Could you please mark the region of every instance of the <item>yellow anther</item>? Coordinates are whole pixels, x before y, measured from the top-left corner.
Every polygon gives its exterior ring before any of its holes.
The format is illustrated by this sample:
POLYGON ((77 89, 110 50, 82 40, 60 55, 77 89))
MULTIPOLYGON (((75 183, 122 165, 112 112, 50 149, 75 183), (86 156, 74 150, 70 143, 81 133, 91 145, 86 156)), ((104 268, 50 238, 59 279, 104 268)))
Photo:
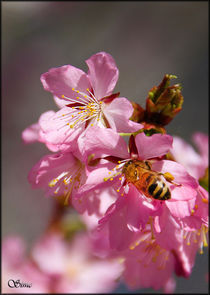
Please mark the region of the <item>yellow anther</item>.
POLYGON ((89 91, 89 88, 88 88, 85 90, 89 91))
POLYGON ((67 183, 66 179, 63 179, 63 183, 66 185, 68 185, 68 181, 67 183))
POLYGON ((70 128, 74 128, 74 125, 70 125, 70 128))
POLYGON ((164 173, 163 175, 166 180, 170 181, 174 180, 174 176, 170 173, 168 172, 164 173))
POLYGON ((196 210, 198 207, 197 203, 194 207, 196 210))
POLYGON ((75 115, 72 115, 72 119, 74 116, 75 115))
POLYGON ((122 180, 121 176, 120 178, 119 176, 119 180, 122 180))
POLYGON ((121 189, 117 189, 117 192, 121 191, 119 190, 121 189))
POLYGON ((106 181, 109 179, 105 178, 102 180, 106 181))
POLYGON ((208 199, 202 198, 202 200, 204 203, 208 203, 208 199))
POLYGON ((200 250, 200 254, 203 254, 204 253, 202 249, 200 250))
POLYGON ((54 194, 58 194, 58 192, 56 191, 54 191, 54 194))
POLYGON ((109 171, 108 173, 110 174, 113 173, 109 171))
POLYGON ((73 91, 75 91, 75 88, 72 88, 73 91))
POLYGON ((122 161, 118 161, 119 165, 121 162, 122 161))
POLYGON ((110 181, 113 181, 113 178, 110 178, 110 181))
POLYGON ((76 91, 77 93, 81 93, 77 90, 76 91))
POLYGON ((65 98, 65 96, 63 95, 60 96, 63 98, 65 98))
POLYGON ((91 124, 92 127, 95 125, 91 124))
POLYGON ((75 107, 72 107, 72 109, 75 109, 75 107))
POLYGON ((190 244, 190 242, 187 242, 188 247, 190 244))
POLYGON ((62 114, 62 116, 65 116, 65 114, 62 114))
POLYGON ((123 194, 125 193, 121 193, 121 196, 125 195, 123 194))

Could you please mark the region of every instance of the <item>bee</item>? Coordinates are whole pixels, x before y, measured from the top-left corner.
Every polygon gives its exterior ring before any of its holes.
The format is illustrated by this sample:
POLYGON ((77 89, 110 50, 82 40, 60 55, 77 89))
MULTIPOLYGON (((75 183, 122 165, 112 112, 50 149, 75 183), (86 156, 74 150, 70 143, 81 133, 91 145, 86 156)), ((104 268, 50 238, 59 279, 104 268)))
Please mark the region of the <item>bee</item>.
POLYGON ((156 172, 151 169, 151 163, 148 161, 142 161, 135 159, 131 160, 129 160, 124 166, 122 172, 124 175, 128 183, 132 183, 139 191, 143 193, 146 197, 151 198, 158 200, 167 200, 171 199, 171 193, 167 185, 164 181, 160 176, 163 175, 165 179, 169 181, 173 180, 173 176, 168 172, 164 174, 156 172))

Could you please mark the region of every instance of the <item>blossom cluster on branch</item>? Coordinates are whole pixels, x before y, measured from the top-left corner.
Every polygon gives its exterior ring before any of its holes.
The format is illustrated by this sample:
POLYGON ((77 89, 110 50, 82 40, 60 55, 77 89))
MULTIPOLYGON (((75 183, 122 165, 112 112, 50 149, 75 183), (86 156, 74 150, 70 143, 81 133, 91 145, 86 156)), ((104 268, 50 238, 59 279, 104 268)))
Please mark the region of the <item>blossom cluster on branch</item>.
POLYGON ((118 282, 124 282, 130 289, 145 288, 161 289, 167 293, 174 292, 176 283, 173 274, 187 278, 191 274, 197 252, 203 253, 203 247, 208 246, 208 137, 204 134, 196 132, 193 139, 198 148, 198 152, 181 138, 167 134, 165 127, 177 114, 182 109, 183 99, 180 84, 170 86, 170 82, 175 76, 165 75, 162 82, 149 91, 145 108, 113 92, 120 73, 112 56, 104 52, 99 52, 86 60, 88 68, 87 73, 71 65, 67 65, 51 69, 40 77, 45 90, 51 93, 58 108, 57 112, 51 110, 42 114, 38 121, 24 130, 22 136, 25 143, 40 142, 45 144, 50 153, 42 157, 29 173, 28 179, 33 188, 42 188, 46 195, 55 199, 55 210, 51 221, 44 235, 32 248, 30 256, 23 264, 18 238, 10 238, 5 244, 17 245, 14 260, 4 258, 7 272, 15 272, 15 263, 21 263, 21 276, 34 282, 35 292, 40 289, 44 292, 66 292, 71 293, 84 292, 104 292, 113 290, 118 282))

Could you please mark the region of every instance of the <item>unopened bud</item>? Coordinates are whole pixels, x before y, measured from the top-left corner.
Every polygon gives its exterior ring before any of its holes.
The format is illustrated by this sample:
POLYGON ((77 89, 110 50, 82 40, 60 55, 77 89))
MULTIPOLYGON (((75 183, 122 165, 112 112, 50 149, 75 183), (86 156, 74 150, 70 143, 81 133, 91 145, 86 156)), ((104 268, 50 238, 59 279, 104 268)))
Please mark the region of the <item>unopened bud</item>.
POLYGON ((183 101, 183 97, 181 93, 181 85, 177 84, 169 86, 171 78, 176 78, 176 76, 166 74, 163 79, 159 86, 153 87, 149 92, 146 103, 146 121, 154 122, 163 126, 168 124, 182 108, 183 101))

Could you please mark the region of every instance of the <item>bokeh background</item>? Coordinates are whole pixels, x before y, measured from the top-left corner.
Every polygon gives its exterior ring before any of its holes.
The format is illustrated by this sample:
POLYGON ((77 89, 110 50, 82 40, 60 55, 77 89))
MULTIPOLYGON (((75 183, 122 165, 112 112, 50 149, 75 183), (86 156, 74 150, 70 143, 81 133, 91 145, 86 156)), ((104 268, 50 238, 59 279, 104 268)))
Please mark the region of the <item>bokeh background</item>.
MULTIPOLYGON (((4 1, 2 5, 2 231, 3 237, 8 234, 17 233, 23 236, 29 245, 41 234, 47 223, 51 210, 53 201, 44 197, 42 191, 35 191, 31 189, 27 181, 27 174, 34 164, 44 155, 48 153, 47 149, 42 144, 24 145, 21 140, 21 132, 29 125, 37 121, 41 113, 51 109, 56 110, 51 94, 44 91, 40 81, 40 75, 50 68, 70 64, 87 71, 85 60, 95 53, 105 51, 111 54, 114 58, 120 71, 120 77, 115 91, 120 91, 122 95, 144 106, 148 91, 155 85, 158 85, 165 73, 178 75, 176 82, 181 83, 183 87, 184 104, 183 109, 167 129, 170 134, 179 135, 189 142, 194 131, 208 132, 208 2, 203 1, 159 2, 130 1, 124 2, 94 2, 90 1, 48 2, 38 2, 4 1)), ((207 293, 208 254, 206 250, 204 255, 198 255, 194 269, 189 279, 177 278, 177 284, 176 293, 207 293)), ((113 293, 132 293, 121 284, 113 293)), ((151 289, 141 289, 133 293, 157 293, 151 289)))

